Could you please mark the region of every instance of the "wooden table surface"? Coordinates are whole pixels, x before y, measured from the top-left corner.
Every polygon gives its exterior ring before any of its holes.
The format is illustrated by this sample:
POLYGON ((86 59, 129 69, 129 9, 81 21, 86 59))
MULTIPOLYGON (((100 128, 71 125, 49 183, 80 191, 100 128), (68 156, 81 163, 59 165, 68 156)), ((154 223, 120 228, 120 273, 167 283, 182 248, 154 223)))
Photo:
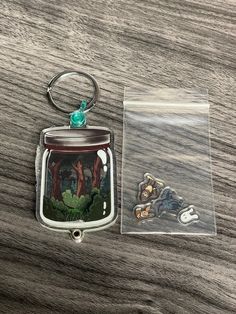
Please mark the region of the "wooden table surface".
MULTIPOLYGON (((209 314, 236 313, 236 280, 235 251, 236 246, 235 203, 235 150, 236 128, 235 96, 236 4, 234 0, 175 0, 171 1, 157 0, 83 0, 53 1, 2 0, 0 4, 0 68, 0 125, 1 129, 0 162, 0 313, 122 313, 205 313, 209 314), (35 183, 34 166, 35 152, 41 130, 52 125, 68 124, 68 118, 48 104, 45 94, 47 82, 56 73, 71 68, 85 71, 95 76, 101 88, 101 96, 96 108, 89 115, 89 125, 105 125, 113 129, 116 137, 115 147, 118 169, 118 191, 120 196, 122 139, 122 103, 124 86, 141 86, 185 88, 202 87, 209 89, 213 177, 217 230, 217 236, 209 237, 197 236, 193 237, 148 235, 120 235, 120 218, 111 229, 87 235, 82 245, 75 244, 66 234, 59 234, 42 228, 35 218, 35 183)), ((60 88, 56 96, 61 102, 67 90, 75 98, 78 91, 78 81, 60 88)), ((89 95, 88 85, 81 81, 81 95, 89 95)))

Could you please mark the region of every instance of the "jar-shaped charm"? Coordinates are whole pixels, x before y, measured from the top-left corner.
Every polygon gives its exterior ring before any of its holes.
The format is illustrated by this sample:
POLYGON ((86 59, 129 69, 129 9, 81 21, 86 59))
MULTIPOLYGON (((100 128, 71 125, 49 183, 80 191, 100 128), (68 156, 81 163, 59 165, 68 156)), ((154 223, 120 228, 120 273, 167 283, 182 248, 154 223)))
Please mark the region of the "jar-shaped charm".
POLYGON ((114 223, 117 216, 114 203, 114 179, 113 158, 111 137, 111 133, 109 129, 101 127, 91 127, 73 128, 69 126, 62 127, 54 127, 43 130, 41 134, 40 144, 38 150, 36 166, 37 184, 37 217, 41 224, 49 228, 59 231, 69 231, 75 241, 81 242, 84 231, 94 231, 105 228, 114 223))

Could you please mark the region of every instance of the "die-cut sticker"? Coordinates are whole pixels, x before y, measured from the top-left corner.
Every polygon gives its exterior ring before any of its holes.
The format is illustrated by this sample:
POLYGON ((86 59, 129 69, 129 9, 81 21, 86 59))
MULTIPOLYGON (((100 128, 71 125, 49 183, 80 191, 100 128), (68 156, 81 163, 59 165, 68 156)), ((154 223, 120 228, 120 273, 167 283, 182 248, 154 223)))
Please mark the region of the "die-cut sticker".
POLYGON ((164 181, 154 177, 152 174, 148 173, 147 172, 144 176, 144 181, 142 181, 139 185, 139 193, 138 197, 140 202, 146 202, 149 200, 156 199, 160 194, 165 185, 164 181))
POLYGON ((200 221, 199 220, 199 215, 196 211, 194 205, 187 204, 183 198, 173 189, 166 185, 164 181, 160 179, 155 177, 149 173, 144 174, 144 180, 139 185, 138 199, 141 204, 136 205, 133 209, 134 214, 137 220, 142 220, 155 217, 158 218, 162 217, 163 218, 170 216, 168 215, 174 216, 179 223, 186 225, 200 221))
POLYGON ((178 214, 178 217, 177 217, 180 222, 184 224, 188 224, 193 222, 197 222, 199 220, 199 216, 196 212, 193 205, 191 205, 186 208, 182 209, 178 214))

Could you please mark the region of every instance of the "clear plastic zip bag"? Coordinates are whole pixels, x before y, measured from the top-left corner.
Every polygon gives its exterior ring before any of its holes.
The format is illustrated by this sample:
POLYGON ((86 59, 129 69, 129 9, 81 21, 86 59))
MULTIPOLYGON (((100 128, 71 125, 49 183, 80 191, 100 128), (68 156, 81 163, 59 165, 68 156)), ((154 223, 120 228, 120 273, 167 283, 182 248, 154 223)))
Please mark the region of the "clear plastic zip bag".
POLYGON ((122 212, 121 233, 191 234, 214 235, 216 231, 211 171, 211 166, 209 132, 209 107, 206 90, 193 89, 189 90, 177 89, 143 89, 126 88, 124 99, 124 125, 122 175, 122 212))

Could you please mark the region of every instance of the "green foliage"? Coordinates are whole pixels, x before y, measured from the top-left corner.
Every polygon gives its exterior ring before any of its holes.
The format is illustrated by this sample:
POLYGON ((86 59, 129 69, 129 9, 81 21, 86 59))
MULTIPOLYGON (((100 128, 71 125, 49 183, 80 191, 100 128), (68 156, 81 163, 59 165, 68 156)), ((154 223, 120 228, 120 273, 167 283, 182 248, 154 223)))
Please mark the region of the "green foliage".
POLYGON ((89 212, 87 218, 88 221, 98 220, 104 218, 103 215, 103 201, 104 201, 103 197, 99 194, 94 195, 92 204, 91 205, 89 209, 89 212))
POLYGON ((66 190, 66 191, 62 193, 63 199, 64 204, 69 207, 72 208, 77 208, 79 207, 80 199, 78 196, 74 195, 72 195, 71 190, 66 190))
POLYGON ((102 219, 106 217, 110 214, 110 208, 111 204, 110 199, 110 195, 101 195, 99 189, 97 194, 94 194, 93 201, 89 209, 89 211, 87 217, 87 221, 90 221, 102 219), (105 201, 106 203, 105 215, 104 212, 103 205, 105 201))
POLYGON ((91 197, 95 196, 96 194, 100 194, 100 190, 98 188, 94 187, 91 192, 91 197))
POLYGON ((51 202, 53 206, 53 207, 59 209, 62 213, 67 211, 67 206, 61 201, 57 200, 53 197, 51 198, 51 202))
POLYGON ((81 196, 79 202, 79 207, 83 212, 88 210, 89 207, 92 201, 91 197, 88 195, 84 195, 86 196, 81 196))
POLYGON ((98 220, 104 218, 109 214, 110 204, 110 196, 105 195, 101 195, 100 190, 94 187, 90 195, 83 195, 79 197, 72 194, 71 190, 67 190, 62 193, 62 200, 56 200, 54 197, 50 198, 44 197, 44 216, 52 220, 61 221, 72 221, 81 219, 85 221, 89 221, 98 220), (103 204, 105 201, 107 205, 106 213, 104 216, 103 204))
POLYGON ((84 219, 84 218, 92 201, 90 196, 88 195, 83 195, 79 197, 75 195, 72 195, 71 191, 70 190, 66 190, 66 191, 62 193, 63 198, 63 202, 64 204, 67 208, 67 218, 70 218, 70 220, 80 219, 84 219))
POLYGON ((43 210, 45 217, 46 217, 52 220, 59 221, 65 221, 65 217, 62 211, 63 210, 58 210, 58 209, 60 205, 55 203, 60 201, 55 201, 55 199, 50 199, 45 197, 44 200, 44 212, 43 210))

